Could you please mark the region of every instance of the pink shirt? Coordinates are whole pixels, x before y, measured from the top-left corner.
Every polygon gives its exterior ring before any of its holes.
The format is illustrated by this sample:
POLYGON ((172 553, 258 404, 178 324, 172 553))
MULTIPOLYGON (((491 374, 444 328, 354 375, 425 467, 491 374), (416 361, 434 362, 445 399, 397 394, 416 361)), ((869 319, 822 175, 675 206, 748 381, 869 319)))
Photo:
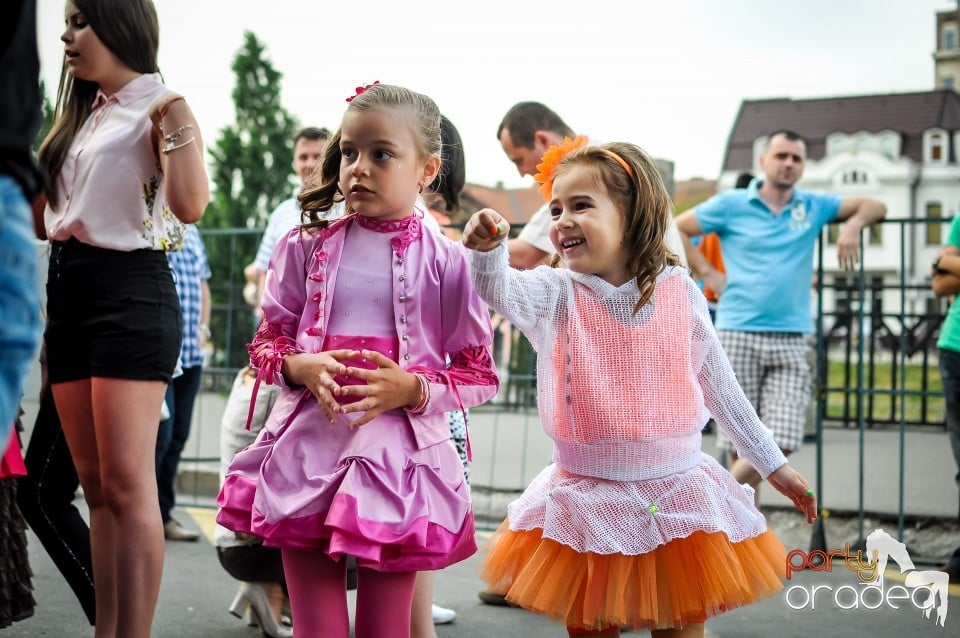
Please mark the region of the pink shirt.
POLYGON ((167 90, 158 74, 141 74, 110 96, 98 91, 92 112, 76 134, 57 179, 59 200, 48 205, 43 216, 50 240, 64 241, 72 237, 86 244, 121 251, 141 249, 176 250, 183 244, 184 226, 171 212, 164 197, 163 176, 151 139, 152 125, 149 115, 149 106, 167 90))

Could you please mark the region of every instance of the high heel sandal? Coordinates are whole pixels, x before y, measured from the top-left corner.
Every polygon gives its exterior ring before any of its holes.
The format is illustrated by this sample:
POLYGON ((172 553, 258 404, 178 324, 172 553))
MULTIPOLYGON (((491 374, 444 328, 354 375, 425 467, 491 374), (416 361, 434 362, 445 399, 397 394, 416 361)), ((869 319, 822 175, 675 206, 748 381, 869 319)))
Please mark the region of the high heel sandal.
POLYGON ((239 618, 245 619, 248 611, 249 617, 248 623, 252 625, 258 624, 264 637, 271 638, 293 638, 292 630, 278 622, 273 616, 263 587, 254 583, 242 582, 238 591, 229 608, 229 612, 239 618))

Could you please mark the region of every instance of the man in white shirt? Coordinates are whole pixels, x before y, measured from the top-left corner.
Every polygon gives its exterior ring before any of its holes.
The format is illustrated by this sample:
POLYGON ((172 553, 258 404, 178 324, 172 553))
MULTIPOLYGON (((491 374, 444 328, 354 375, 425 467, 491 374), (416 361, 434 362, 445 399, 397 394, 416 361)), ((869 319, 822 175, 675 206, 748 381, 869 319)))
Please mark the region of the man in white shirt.
MULTIPOLYGON (((576 134, 555 112, 539 102, 520 102, 511 107, 500 123, 497 134, 505 154, 513 162, 521 176, 537 174, 536 167, 542 156, 550 147, 563 141, 565 137, 575 138, 576 134)), ((547 261, 554 252, 549 238, 550 216, 548 208, 545 204, 533 214, 516 238, 507 240, 511 266, 524 269, 532 268, 547 261)), ((668 246, 680 259, 683 266, 687 265, 682 239, 672 219, 665 237, 668 246)))
POLYGON ((259 301, 270 257, 277 242, 295 226, 301 223, 300 207, 296 195, 313 172, 322 157, 326 144, 331 134, 327 128, 306 127, 297 133, 294 143, 294 158, 293 167, 301 182, 293 196, 279 204, 270 214, 267 227, 261 240, 255 260, 244 269, 244 274, 248 282, 244 295, 247 302, 256 307, 259 315, 259 301))

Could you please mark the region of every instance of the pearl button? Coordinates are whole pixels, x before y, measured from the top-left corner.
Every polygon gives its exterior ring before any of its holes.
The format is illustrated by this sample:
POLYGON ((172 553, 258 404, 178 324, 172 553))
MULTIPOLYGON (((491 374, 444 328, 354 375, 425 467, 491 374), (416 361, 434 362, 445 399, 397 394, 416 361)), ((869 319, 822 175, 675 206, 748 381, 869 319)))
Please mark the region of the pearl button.
POLYGON ((399 298, 400 303, 401 302, 405 302, 406 298, 406 296, 405 295, 401 295, 399 298))
POLYGON ((407 355, 404 355, 405 360, 409 360, 411 357, 411 355, 409 354, 405 354, 407 355))

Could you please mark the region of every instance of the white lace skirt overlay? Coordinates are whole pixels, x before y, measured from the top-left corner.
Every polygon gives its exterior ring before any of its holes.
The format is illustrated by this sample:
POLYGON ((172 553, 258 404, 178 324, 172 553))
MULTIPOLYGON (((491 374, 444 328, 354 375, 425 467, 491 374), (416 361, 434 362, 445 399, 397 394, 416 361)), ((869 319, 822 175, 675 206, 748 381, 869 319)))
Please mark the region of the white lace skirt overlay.
POLYGON ((701 462, 690 470, 658 479, 628 482, 587 477, 571 474, 552 464, 541 472, 519 498, 507 507, 511 530, 541 529, 544 537, 552 539, 582 553, 638 555, 646 553, 674 539, 687 537, 697 531, 725 533, 732 543, 761 535, 767 529, 764 517, 754 506, 754 492, 749 486, 737 484, 733 477, 711 457, 701 454, 701 462))

